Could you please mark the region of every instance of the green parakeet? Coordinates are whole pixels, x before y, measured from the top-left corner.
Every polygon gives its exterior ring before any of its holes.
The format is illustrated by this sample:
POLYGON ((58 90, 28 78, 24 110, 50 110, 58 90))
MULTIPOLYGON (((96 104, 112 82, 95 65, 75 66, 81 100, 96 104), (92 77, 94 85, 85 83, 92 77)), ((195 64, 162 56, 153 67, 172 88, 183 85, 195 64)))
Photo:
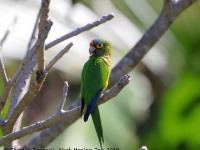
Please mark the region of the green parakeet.
POLYGON ((102 142, 104 142, 102 126, 99 112, 98 105, 97 104, 103 91, 105 90, 108 84, 108 81, 110 73, 110 69, 112 52, 112 45, 110 42, 103 39, 95 39, 90 42, 90 44, 89 51, 90 55, 89 59, 85 64, 82 71, 81 90, 82 101, 81 110, 81 115, 85 105, 86 103, 87 108, 85 113, 84 116, 84 121, 86 122, 91 113, 92 118, 95 128, 99 141, 101 147, 102 149, 102 142))

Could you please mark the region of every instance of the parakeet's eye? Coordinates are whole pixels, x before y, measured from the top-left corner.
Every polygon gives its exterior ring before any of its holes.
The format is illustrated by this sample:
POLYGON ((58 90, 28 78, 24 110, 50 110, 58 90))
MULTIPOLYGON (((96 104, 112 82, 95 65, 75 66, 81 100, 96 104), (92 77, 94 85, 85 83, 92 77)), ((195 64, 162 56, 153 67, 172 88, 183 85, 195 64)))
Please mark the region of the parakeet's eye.
POLYGON ((96 45, 96 48, 102 48, 104 46, 102 45, 104 44, 100 43, 96 45))

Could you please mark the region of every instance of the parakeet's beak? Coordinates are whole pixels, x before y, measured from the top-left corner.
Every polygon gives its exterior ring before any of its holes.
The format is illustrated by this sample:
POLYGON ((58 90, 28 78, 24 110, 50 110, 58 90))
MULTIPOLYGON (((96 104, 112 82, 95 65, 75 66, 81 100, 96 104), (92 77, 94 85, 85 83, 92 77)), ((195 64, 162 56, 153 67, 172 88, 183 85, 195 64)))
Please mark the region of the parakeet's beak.
POLYGON ((92 46, 91 47, 90 45, 89 50, 90 55, 93 55, 95 50, 96 50, 96 48, 92 46))
POLYGON ((89 42, 91 43, 88 45, 90 45, 89 50, 90 55, 93 55, 96 49, 94 46, 93 42, 89 42))

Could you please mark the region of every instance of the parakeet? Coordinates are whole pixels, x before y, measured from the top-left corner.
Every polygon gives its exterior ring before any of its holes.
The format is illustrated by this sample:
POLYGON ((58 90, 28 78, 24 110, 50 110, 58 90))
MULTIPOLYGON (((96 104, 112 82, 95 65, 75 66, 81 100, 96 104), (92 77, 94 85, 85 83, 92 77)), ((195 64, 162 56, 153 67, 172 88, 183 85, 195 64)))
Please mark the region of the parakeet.
POLYGON ((108 79, 109 79, 111 63, 112 51, 112 45, 110 42, 99 38, 92 40, 89 45, 89 51, 90 55, 89 60, 85 63, 82 71, 81 88, 81 95, 82 99, 81 110, 81 116, 85 105, 86 103, 87 108, 85 113, 84 116, 84 121, 86 122, 91 113, 92 118, 95 128, 99 141, 101 147, 102 149, 102 143, 104 142, 102 126, 99 111, 98 105, 97 104, 103 91, 105 90, 108 84, 108 79))

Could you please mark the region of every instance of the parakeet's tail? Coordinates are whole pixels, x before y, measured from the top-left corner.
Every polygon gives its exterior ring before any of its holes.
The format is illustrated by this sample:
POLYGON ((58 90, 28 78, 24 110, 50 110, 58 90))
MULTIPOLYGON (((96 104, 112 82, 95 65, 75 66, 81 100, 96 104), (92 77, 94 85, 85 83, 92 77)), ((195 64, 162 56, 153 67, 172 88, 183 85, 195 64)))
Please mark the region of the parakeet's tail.
POLYGON ((103 131, 101 121, 98 107, 96 106, 92 112, 91 114, 95 128, 99 141, 101 148, 102 150, 102 144, 104 141, 103 135, 103 131))
POLYGON ((82 115, 85 104, 85 102, 84 98, 82 98, 81 103, 81 117, 82 115))

